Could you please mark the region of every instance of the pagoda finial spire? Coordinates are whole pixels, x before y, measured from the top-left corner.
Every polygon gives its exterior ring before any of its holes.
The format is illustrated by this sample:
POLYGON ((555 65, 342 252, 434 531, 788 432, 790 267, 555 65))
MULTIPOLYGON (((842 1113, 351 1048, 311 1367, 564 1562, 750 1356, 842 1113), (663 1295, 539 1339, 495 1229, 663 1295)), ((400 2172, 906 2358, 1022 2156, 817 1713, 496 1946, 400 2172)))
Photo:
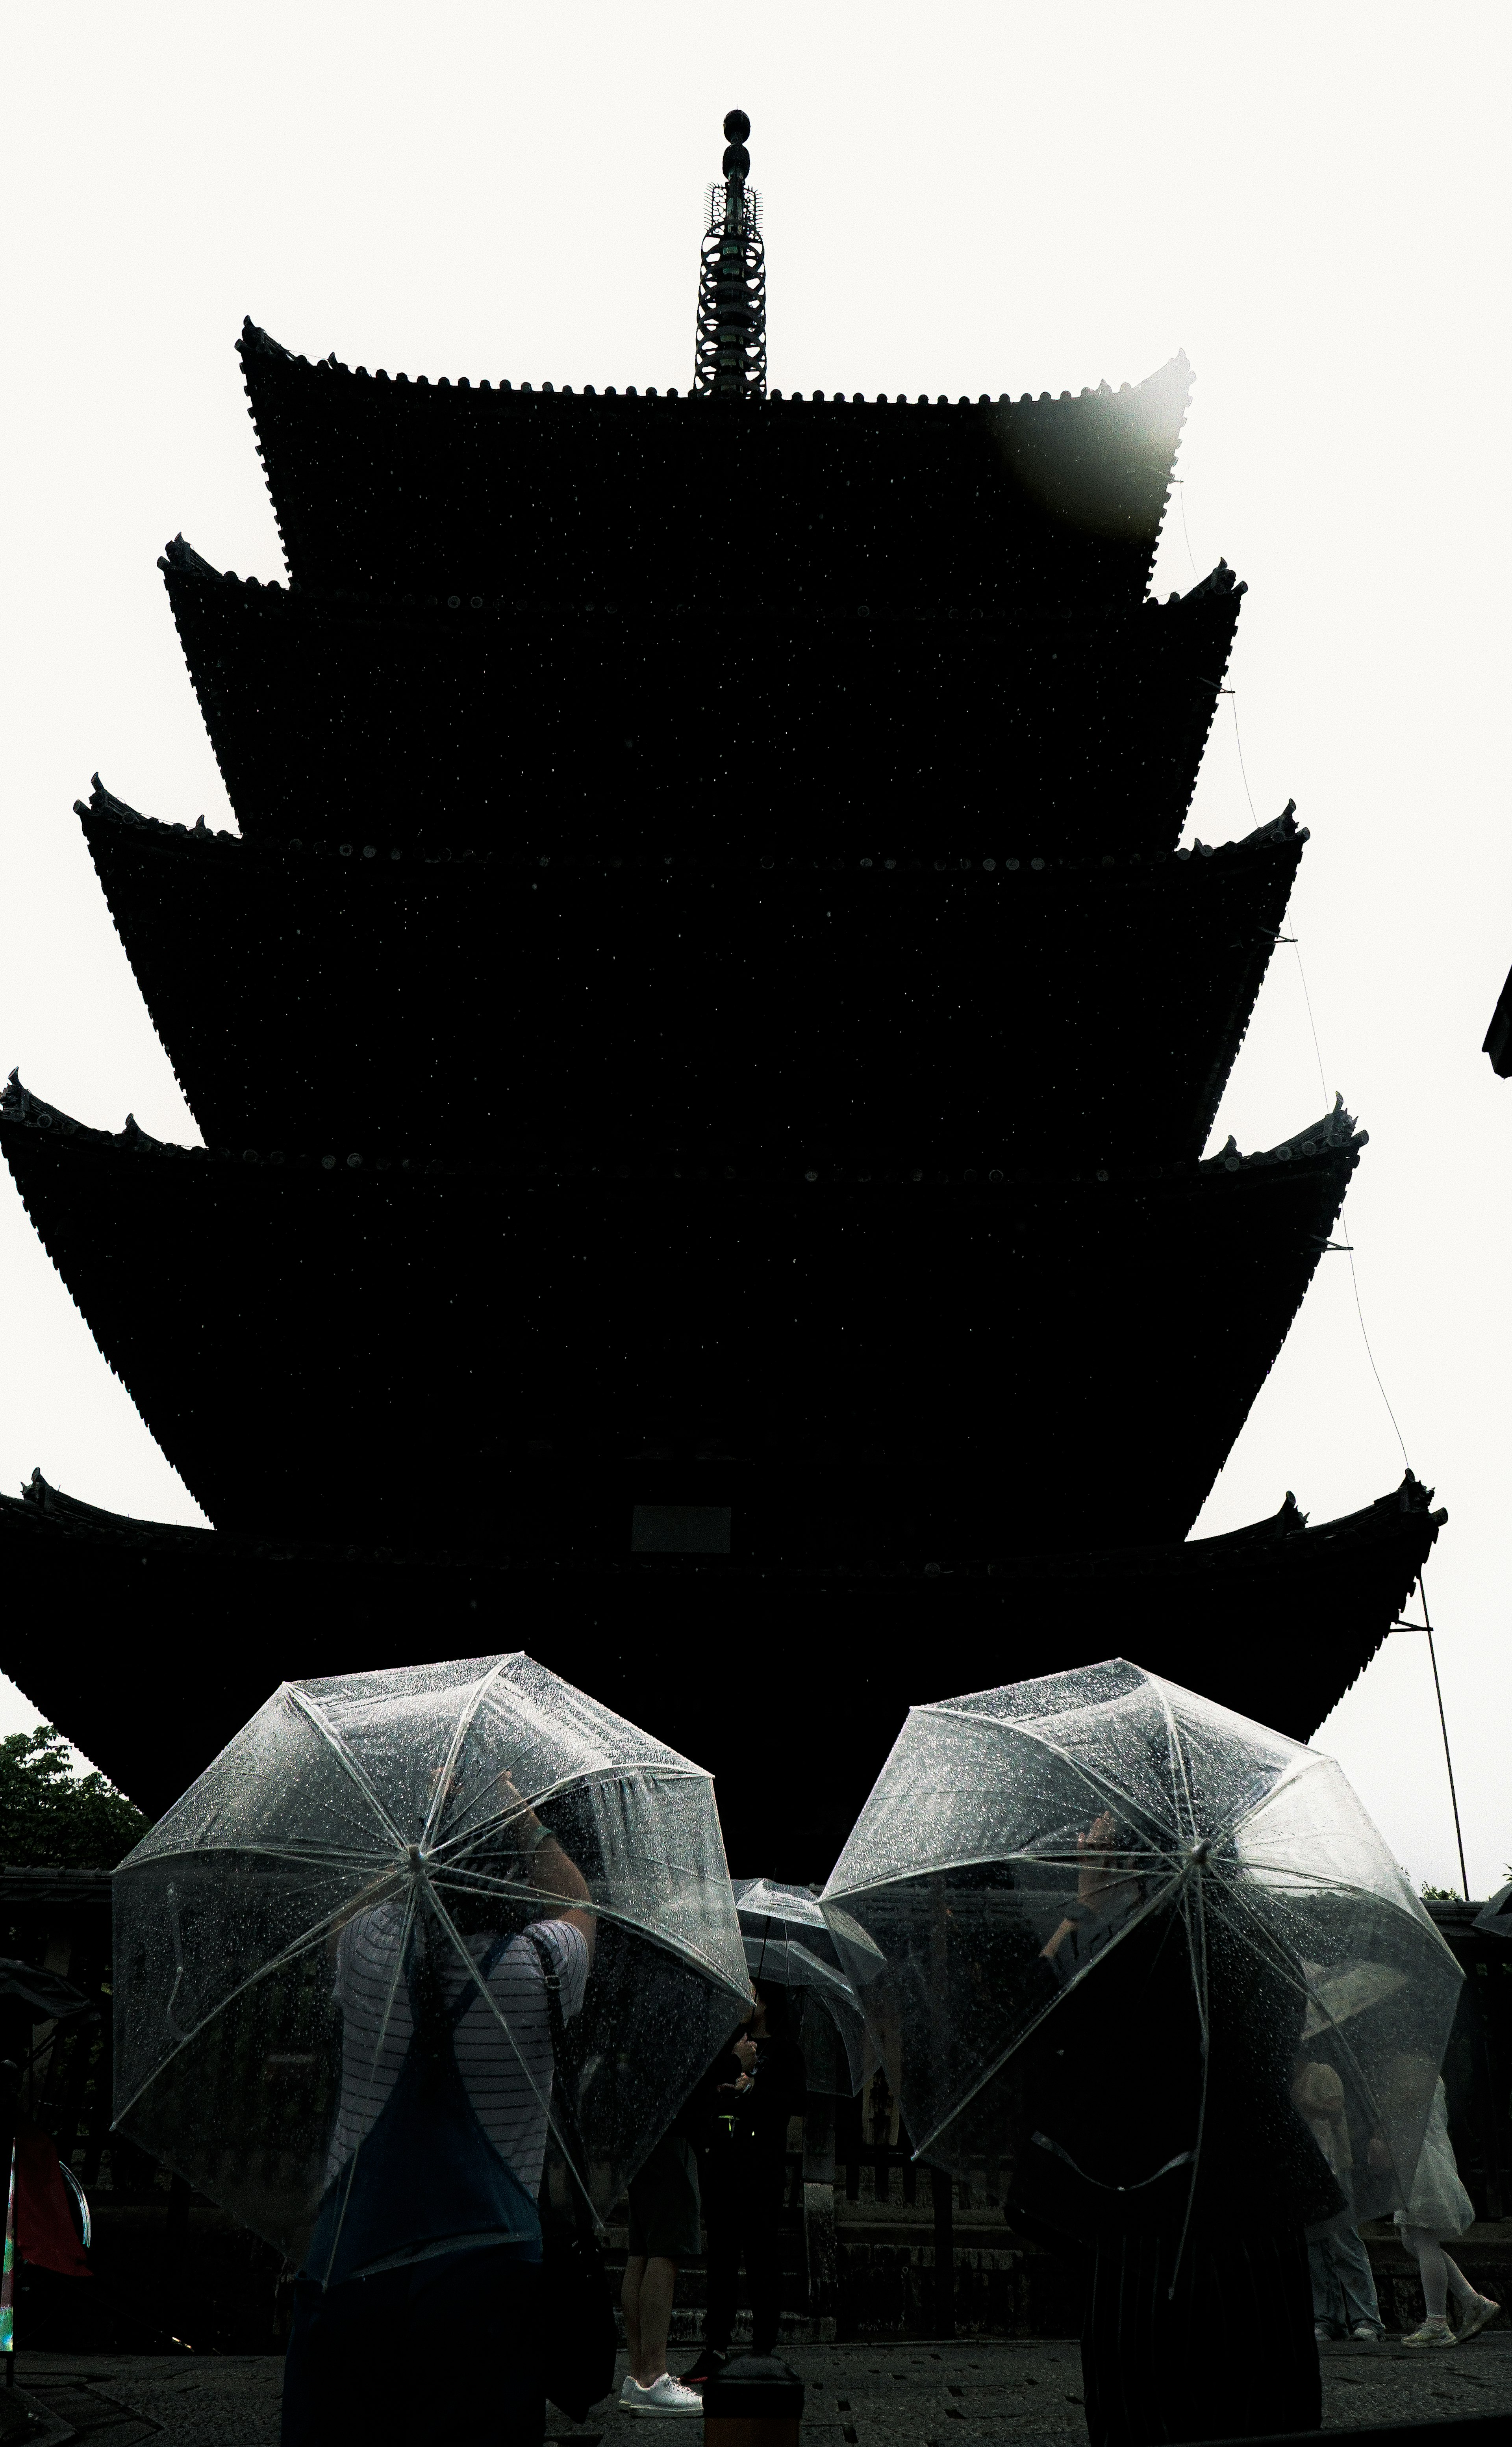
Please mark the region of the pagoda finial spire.
POLYGON ((751 123, 744 110, 731 109, 724 120, 723 180, 706 190, 706 232, 702 242, 695 359, 695 389, 709 396, 764 399, 766 388, 765 256, 761 231, 762 204, 760 194, 746 184, 751 163, 746 145, 751 123))

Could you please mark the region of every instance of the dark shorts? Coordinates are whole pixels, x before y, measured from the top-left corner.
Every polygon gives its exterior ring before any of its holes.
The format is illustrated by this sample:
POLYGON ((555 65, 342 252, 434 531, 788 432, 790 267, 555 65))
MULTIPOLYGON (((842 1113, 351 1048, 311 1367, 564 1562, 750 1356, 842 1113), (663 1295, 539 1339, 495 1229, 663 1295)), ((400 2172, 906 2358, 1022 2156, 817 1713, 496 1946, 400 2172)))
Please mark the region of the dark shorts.
POLYGON ((662 2257, 677 2261, 698 2258, 701 2250, 699 2181, 696 2156, 690 2142, 678 2134, 665 2134, 629 2187, 630 2214, 628 2250, 631 2257, 662 2257))

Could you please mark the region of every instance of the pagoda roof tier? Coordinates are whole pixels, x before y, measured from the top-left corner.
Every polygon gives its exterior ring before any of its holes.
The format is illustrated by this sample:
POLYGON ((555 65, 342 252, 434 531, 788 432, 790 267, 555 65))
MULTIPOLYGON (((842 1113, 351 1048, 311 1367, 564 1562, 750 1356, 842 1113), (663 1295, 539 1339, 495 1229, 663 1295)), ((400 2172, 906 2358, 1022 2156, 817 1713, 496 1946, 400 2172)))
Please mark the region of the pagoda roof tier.
POLYGON ((1264 975, 1306 838, 1287 812, 1237 844, 1104 859, 895 858, 879 851, 821 861, 455 853, 421 836, 263 842, 148 821, 97 784, 79 814, 116 926, 186 1099, 210 1144, 268 1147, 288 1133, 401 1154, 505 1139, 540 1146, 571 1130, 597 1146, 692 1146, 712 1136, 836 1157, 891 1144, 949 1150, 988 1135, 1029 1163, 1199 1158, 1264 975))
POLYGON ((34 1477, 21 1498, 0 1497, 0 1577, 7 1624, 0 1660, 36 1707, 151 1814, 166 1810, 284 1677, 298 1679, 522 1647, 615 1709, 645 1716, 644 1658, 657 1658, 656 1733, 715 1773, 728 1848, 736 1863, 769 1858, 776 1825, 782 1875, 821 1879, 838 1853, 911 1702, 1087 1663, 1117 1648, 1150 1670, 1306 1741, 1365 1668, 1404 1604, 1446 1515, 1409 1473, 1398 1490, 1346 1517, 1310 1527, 1290 1495, 1276 1517, 1225 1536, 1109 1551, 1041 1546, 1040 1526, 1019 1501, 1004 1508, 1002 1551, 884 1568, 760 1567, 733 1557, 630 1557, 626 1519, 614 1560, 524 1562, 468 1546, 472 1526, 432 1480, 416 1482, 398 1547, 383 1553, 332 1541, 304 1545, 131 1520, 78 1503, 34 1477), (797 1694, 803 1740, 756 1743, 709 1660, 756 1654, 776 1691, 797 1694), (826 1773, 810 1772, 817 1741, 826 1773))
POLYGON ((989 1146, 948 1167, 900 1157, 858 1167, 576 1157, 462 1167, 337 1148, 306 1157, 251 1148, 216 1153, 85 1129, 12 1083, 0 1110, 0 1140, 44 1245, 160 1446, 218 1527, 392 1538, 424 1483, 495 1529, 513 1552, 600 1546, 628 1503, 687 1503, 690 1480, 738 1512, 740 1552, 788 1557, 972 1550, 998 1543, 1010 1495, 1056 1540, 1095 1486, 1106 1544, 1185 1534, 1240 1428, 1328 1242, 1363 1139, 1341 1109, 1280 1148, 1244 1158, 1231 1146, 1206 1163, 1012 1175, 989 1146))
POLYGON ((884 616, 874 608, 741 610, 722 632, 702 608, 459 595, 406 602, 288 590, 216 571, 179 538, 161 561, 185 658, 241 830, 284 839, 312 825, 401 831, 417 814, 442 839, 515 845, 546 830, 563 851, 839 845, 860 820, 918 849, 964 821, 987 825, 1021 855, 1176 846, 1188 806, 1232 644, 1242 589, 1224 565, 1185 596, 1086 620, 990 615, 884 616))
POLYGON ((723 637, 734 580, 741 602, 1002 608, 1044 593, 1064 605, 1138 604, 1146 591, 1193 374, 1183 353, 1136 387, 1033 398, 919 403, 774 396, 730 409, 717 400, 390 377, 294 356, 248 321, 238 343, 249 398, 291 577, 304 585, 405 592, 644 597, 703 604, 723 637))

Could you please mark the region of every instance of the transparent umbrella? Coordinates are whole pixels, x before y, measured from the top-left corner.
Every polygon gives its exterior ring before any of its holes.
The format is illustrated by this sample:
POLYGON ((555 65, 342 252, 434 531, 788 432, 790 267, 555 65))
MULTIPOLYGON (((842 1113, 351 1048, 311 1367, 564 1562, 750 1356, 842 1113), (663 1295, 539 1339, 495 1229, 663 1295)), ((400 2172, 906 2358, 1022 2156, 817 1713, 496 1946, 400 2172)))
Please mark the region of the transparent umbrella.
POLYGON ((825 1889, 823 1909, 900 2097, 917 2153, 1049 2222, 1084 2235, 1138 2220, 1184 2228, 1203 2203, 1321 2228, 1405 2205, 1461 1982, 1459 1968, 1333 1761, 1118 1659, 1099 1665, 913 1709, 825 1889))
POLYGON ((795 2032, 803 2054, 809 2091, 849 2096, 861 2088, 868 2067, 865 2021, 852 1982, 841 1966, 835 1941, 817 1898, 808 1890, 760 1878, 735 1881, 734 1891, 747 1967, 753 1980, 765 1980, 788 1989, 795 2032))
MULTIPOLYGON (((119 1868, 114 1885, 115 2126, 315 2275, 348 2274, 360 2166, 367 2195, 392 2137, 398 2082, 443 2030, 477 2074, 482 2114, 519 2140, 518 2186, 533 2203, 548 2119, 599 2212, 607 2209, 724 2041, 749 1985, 709 1775, 521 1653, 283 1685, 119 1868), (545 2020, 547 1974, 569 2012, 545 2020), (561 1915, 575 1906, 579 1934, 568 1940, 561 1915)), ((444 2183, 435 2175, 418 2210, 415 2248, 444 2183)))

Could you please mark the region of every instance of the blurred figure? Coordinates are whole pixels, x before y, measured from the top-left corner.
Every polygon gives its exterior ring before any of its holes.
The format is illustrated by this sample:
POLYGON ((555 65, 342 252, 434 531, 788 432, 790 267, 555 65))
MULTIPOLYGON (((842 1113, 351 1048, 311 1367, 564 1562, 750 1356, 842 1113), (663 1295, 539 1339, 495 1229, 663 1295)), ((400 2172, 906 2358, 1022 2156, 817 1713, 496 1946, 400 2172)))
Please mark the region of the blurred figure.
POLYGON ((698 2257, 700 2249, 700 2194, 696 2153, 686 2127, 687 2110, 663 2135, 629 2186, 629 2248, 621 2296, 631 2369, 621 2389, 620 2407, 628 2413, 656 2416, 702 2415, 701 2394, 671 2376, 666 2359, 678 2263, 698 2257))
MULTIPOLYGON (((1315 2335, 1319 2343, 1349 2337, 1360 2342, 1378 2343, 1384 2331, 1370 2257, 1355 2224, 1332 2229, 1307 2244, 1315 2335)), ((1291 2096, 1347 2199, 1352 2204, 1353 2152, 1349 2128, 1344 2082, 1333 2065, 1298 2057, 1291 2096)))
POLYGON ((781 2279, 779 2235, 787 2130, 790 2118, 806 2105, 803 2056, 789 2028, 787 1992, 783 1986, 756 1982, 751 2015, 726 2059, 716 2066, 702 2160, 708 2282, 703 2350, 688 2380, 714 2376, 729 2350, 733 2337, 739 2267, 743 2253, 752 2298, 753 2351, 773 2354, 777 2341, 781 2279))
POLYGON ((1445 2240, 1462 2237, 1474 2221, 1474 2208, 1459 2175, 1447 2127, 1446 2088, 1442 2077, 1437 2080, 1407 2208, 1393 2213, 1406 2249, 1416 2258, 1424 2292, 1426 2315, 1421 2326, 1402 2341, 1411 2347, 1449 2347, 1479 2332, 1496 2319, 1502 2306, 1490 2298, 1482 2297, 1442 2248, 1445 2240), (1449 2326, 1446 2311, 1450 2291, 1463 2313, 1458 2334, 1449 2326))

